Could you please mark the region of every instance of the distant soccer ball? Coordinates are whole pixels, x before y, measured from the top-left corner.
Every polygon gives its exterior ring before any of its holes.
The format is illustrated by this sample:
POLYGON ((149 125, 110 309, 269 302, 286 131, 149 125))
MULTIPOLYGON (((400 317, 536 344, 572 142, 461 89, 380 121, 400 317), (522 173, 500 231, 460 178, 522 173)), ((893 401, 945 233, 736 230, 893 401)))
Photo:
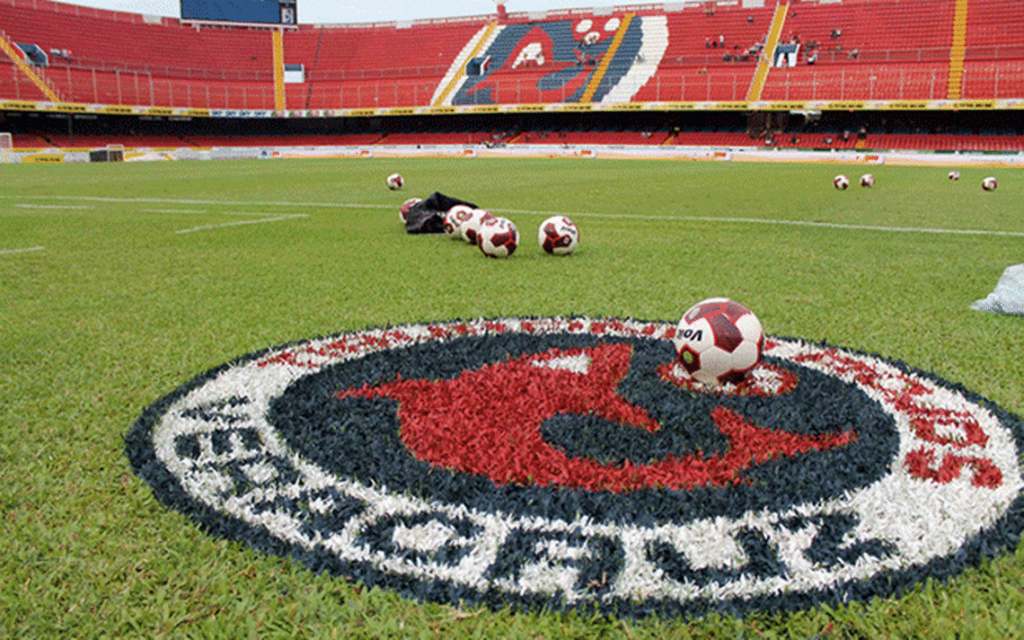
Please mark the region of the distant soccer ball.
POLYGON ((572 253, 578 245, 579 237, 579 230, 575 223, 567 217, 561 216, 554 216, 542 221, 538 231, 538 241, 541 247, 546 253, 556 255, 567 255, 572 253))
POLYGON ((464 239, 463 232, 463 225, 469 219, 472 214, 473 208, 466 205, 455 205, 448 210, 444 217, 442 225, 446 234, 453 239, 464 239))
POLYGON ((408 213, 412 206, 422 201, 423 200, 419 198, 414 197, 406 200, 402 205, 399 210, 401 220, 403 224, 407 222, 408 213))
POLYGON ((956 181, 960 179, 960 172, 956 170, 954 170, 949 172, 947 177, 951 181, 956 181))
POLYGON ((871 174, 864 174, 860 179, 860 185, 863 187, 873 187, 875 183, 875 177, 871 174))
POLYGON ((464 239, 469 243, 474 245, 478 244, 478 234, 482 225, 491 220, 497 219, 494 215, 484 209, 472 209, 469 218, 464 221, 461 228, 464 239))
POLYGON ((988 191, 995 191, 998 185, 997 181, 995 177, 990 176, 985 178, 982 182, 982 186, 983 190, 988 191))
POLYGON ((388 176, 387 181, 387 187, 392 190, 397 190, 401 189, 404 185, 404 179, 399 173, 395 173, 388 176))
POLYGON ((846 190, 849 186, 849 182, 848 178, 844 175, 841 174, 834 177, 833 182, 834 187, 838 190, 846 190))
POLYGON ((480 228, 478 234, 478 247, 487 257, 504 258, 512 255, 518 246, 520 237, 517 229, 511 221, 505 218, 497 217, 484 223, 480 228))
POLYGON ((764 335, 760 321, 748 308, 737 302, 726 298, 711 298, 698 303, 689 309, 680 320, 673 340, 679 363, 697 381, 706 384, 737 384, 743 381, 749 371, 760 362, 764 341, 764 335))

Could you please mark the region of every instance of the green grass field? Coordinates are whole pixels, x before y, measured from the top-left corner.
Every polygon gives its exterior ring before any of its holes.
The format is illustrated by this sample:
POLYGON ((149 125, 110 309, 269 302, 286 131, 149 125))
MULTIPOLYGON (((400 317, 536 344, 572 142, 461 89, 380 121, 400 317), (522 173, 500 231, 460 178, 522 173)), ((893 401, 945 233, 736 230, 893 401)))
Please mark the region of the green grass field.
POLYGON ((963 168, 960 182, 948 182, 945 168, 873 167, 877 186, 834 191, 830 178, 842 171, 855 183, 864 167, 597 160, 371 159, 1 166, 0 202, 0 637, 277 637, 643 638, 1024 637, 1024 546, 944 583, 928 583, 901 597, 782 615, 756 614, 743 618, 613 620, 574 613, 517 614, 421 603, 321 574, 203 533, 184 516, 157 503, 149 486, 134 475, 124 452, 124 436, 145 408, 201 373, 247 353, 306 338, 390 324, 478 317, 580 315, 675 321, 693 302, 716 295, 737 298, 757 313, 767 333, 829 343, 897 359, 973 390, 1017 415, 1024 414, 1024 318, 972 311, 969 304, 991 293, 1005 267, 1024 261, 1023 175, 1017 170, 963 168), (436 189, 510 217, 522 232, 522 245, 509 260, 487 260, 476 250, 438 236, 407 236, 396 209, 409 196, 424 197, 436 189), (538 222, 552 213, 566 213, 581 227, 581 248, 569 258, 546 257, 534 241, 538 222), (384 177, 395 170, 405 175, 407 187, 397 194, 384 188, 384 177), (1000 178, 1000 190, 985 194, 978 185, 986 174, 1000 178))

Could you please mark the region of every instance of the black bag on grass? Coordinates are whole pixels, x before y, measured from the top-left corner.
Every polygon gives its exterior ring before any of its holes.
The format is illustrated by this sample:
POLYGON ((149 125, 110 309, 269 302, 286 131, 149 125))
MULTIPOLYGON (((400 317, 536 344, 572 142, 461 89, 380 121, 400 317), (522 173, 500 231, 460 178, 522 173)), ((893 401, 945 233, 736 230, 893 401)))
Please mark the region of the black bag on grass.
POLYGON ((479 208, 475 204, 445 195, 439 192, 435 192, 425 199, 411 206, 408 211, 406 219, 406 231, 411 234, 443 233, 444 216, 451 207, 462 204, 474 208, 479 208))

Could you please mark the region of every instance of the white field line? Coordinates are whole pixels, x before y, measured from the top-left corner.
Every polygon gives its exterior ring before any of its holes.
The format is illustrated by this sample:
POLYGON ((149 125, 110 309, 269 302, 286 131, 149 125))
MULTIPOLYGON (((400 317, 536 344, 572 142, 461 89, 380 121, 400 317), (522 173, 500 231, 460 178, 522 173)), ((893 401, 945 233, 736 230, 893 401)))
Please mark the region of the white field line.
MULTIPOLYGON (((896 233, 923 233, 934 234, 1024 237, 1024 232, 1011 231, 900 227, 840 224, 836 223, 729 217, 725 218, 690 216, 613 214, 609 213, 493 209, 492 212, 545 216, 562 215, 572 218, 620 218, 688 222, 732 223, 797 226, 896 233)), ((65 196, 16 196, 22 198, 32 197, 107 202, 189 204, 236 206, 258 206, 374 209, 397 209, 395 205, 343 203, 289 202, 263 202, 174 199, 125 198, 65 196)), ((17 197, 0 194, 0 198, 17 197)))
POLYGON ((21 208, 40 209, 73 209, 90 210, 96 208, 88 205, 71 205, 49 204, 39 204, 17 203, 14 206, 21 208))
POLYGON ((158 213, 181 214, 203 214, 207 212, 205 209, 199 210, 201 209, 143 209, 140 211, 147 213, 158 213))
POLYGON ((673 216, 638 215, 630 214, 578 213, 569 213, 548 211, 504 210, 495 209, 491 212, 515 213, 514 214, 576 217, 617 218, 690 222, 735 223, 800 226, 852 230, 909 233, 947 234, 960 235, 982 235, 1024 237, 1024 232, 983 230, 965 230, 934 228, 898 227, 844 224, 819 222, 727 217, 673 216))
POLYGON ((216 200, 153 198, 126 198, 52 195, 48 196, 39 195, 35 196, 27 195, 19 196, 0 194, 0 198, 71 200, 94 202, 106 202, 140 204, 172 204, 195 205, 248 206, 265 206, 333 208, 368 208, 397 209, 397 205, 311 202, 293 202, 289 201, 275 202, 232 201, 216 200))
POLYGON ((39 246, 35 247, 26 248, 18 249, 14 249, 0 250, 0 255, 4 255, 24 253, 30 252, 41 251, 46 248, 43 246, 39 246))
POLYGON ((298 214, 287 214, 279 212, 245 211, 212 211, 204 209, 141 209, 142 212, 152 213, 175 214, 198 215, 221 216, 265 217, 293 216, 298 214))
POLYGON ((248 220, 212 225, 206 225, 177 231, 176 234, 183 234, 206 230, 210 230, 228 227, 288 220, 288 219, 305 218, 309 216, 302 214, 294 214, 292 215, 287 215, 270 218, 265 218, 254 220, 248 220))

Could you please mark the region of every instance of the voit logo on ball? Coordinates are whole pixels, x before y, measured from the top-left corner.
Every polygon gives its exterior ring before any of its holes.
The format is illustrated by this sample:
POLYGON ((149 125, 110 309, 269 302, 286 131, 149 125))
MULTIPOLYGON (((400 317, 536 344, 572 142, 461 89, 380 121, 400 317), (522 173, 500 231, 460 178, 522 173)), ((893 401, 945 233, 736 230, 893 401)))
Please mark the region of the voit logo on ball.
POLYGON ((555 317, 419 324, 352 332, 271 349, 213 369, 148 408, 126 437, 131 464, 164 504, 187 514, 208 531, 340 576, 424 600, 526 609, 573 608, 632 616, 787 610, 894 594, 926 578, 952 575, 992 554, 1015 548, 1024 525, 1021 462, 1024 427, 1019 419, 971 392, 896 362, 831 346, 769 336, 761 339, 761 358, 738 383, 704 384, 690 375, 678 352, 685 342, 676 325, 632 320, 555 317))

